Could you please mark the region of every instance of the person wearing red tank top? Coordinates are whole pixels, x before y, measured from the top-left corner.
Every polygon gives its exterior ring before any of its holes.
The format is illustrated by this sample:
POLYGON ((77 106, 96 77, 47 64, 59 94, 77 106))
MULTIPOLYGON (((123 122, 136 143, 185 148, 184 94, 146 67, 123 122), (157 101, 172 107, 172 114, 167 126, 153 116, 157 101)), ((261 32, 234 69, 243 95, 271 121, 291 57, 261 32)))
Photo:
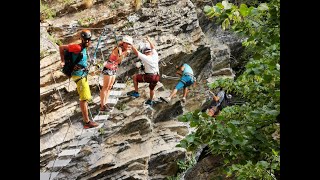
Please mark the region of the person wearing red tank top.
POLYGON ((103 65, 104 67, 102 71, 103 77, 103 86, 100 92, 100 111, 109 111, 112 109, 106 103, 110 94, 110 91, 115 81, 116 77, 116 73, 118 69, 118 66, 122 61, 124 57, 127 57, 130 52, 132 47, 133 41, 132 37, 126 35, 118 45, 118 46, 113 49, 112 52, 107 61, 105 61, 103 65))

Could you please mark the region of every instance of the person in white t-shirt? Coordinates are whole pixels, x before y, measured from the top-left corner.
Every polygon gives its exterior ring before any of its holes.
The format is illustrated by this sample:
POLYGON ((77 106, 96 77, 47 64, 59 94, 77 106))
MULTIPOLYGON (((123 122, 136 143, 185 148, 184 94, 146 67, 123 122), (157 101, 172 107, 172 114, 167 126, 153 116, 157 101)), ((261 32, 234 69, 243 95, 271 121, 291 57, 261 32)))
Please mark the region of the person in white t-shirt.
POLYGON ((146 101, 146 104, 153 105, 154 103, 153 99, 154 93, 154 89, 160 79, 159 70, 159 64, 158 66, 159 59, 157 51, 156 51, 154 46, 151 42, 149 37, 146 38, 150 46, 149 47, 147 46, 142 49, 143 54, 137 50, 133 45, 132 49, 134 53, 142 62, 144 66, 144 74, 135 74, 133 77, 134 86, 135 90, 132 92, 127 95, 129 95, 135 97, 139 97, 140 95, 138 92, 138 83, 141 82, 145 82, 149 83, 150 94, 150 98, 146 101))

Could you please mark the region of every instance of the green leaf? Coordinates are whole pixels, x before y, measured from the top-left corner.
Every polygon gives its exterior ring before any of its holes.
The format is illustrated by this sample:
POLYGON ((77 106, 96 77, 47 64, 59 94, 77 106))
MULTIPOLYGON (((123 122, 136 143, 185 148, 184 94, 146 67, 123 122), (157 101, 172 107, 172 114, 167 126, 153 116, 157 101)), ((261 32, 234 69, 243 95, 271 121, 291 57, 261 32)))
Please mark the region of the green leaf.
POLYGON ((255 9, 255 8, 251 6, 251 7, 248 8, 248 15, 252 15, 252 10, 255 9))
POLYGON ((227 128, 227 131, 230 135, 232 132, 232 128, 227 128))
POLYGON ((222 25, 222 29, 225 30, 226 28, 225 21, 223 21, 222 25))
POLYGON ((223 3, 218 2, 220 3, 218 3, 215 5, 221 9, 225 8, 224 7, 222 4, 223 3))
POLYGON ((276 67, 277 68, 275 69, 280 70, 280 66, 277 62, 276 67))
POLYGON ((232 125, 237 125, 241 124, 241 122, 236 120, 231 120, 230 123, 234 124, 232 125))
POLYGON ((222 26, 223 30, 228 29, 230 26, 230 22, 228 18, 227 18, 223 21, 222 26))
POLYGON ((239 17, 240 15, 239 11, 234 11, 233 14, 234 16, 239 17))
POLYGON ((191 121, 190 123, 190 127, 194 127, 198 126, 199 123, 196 121, 191 121))
POLYGON ((237 128, 235 125, 231 124, 229 124, 229 126, 232 130, 232 132, 234 132, 238 129, 237 128))
POLYGON ((280 95, 280 90, 276 90, 275 93, 276 97, 279 97, 280 95))
POLYGON ((278 152, 273 149, 272 150, 273 154, 276 156, 278 156, 278 152))
POLYGON ((209 18, 212 18, 216 15, 214 11, 210 11, 210 12, 206 14, 209 18))
POLYGON ((190 143, 194 142, 195 136, 193 134, 189 134, 188 137, 187 135, 185 139, 190 143))
POLYGON ((182 139, 184 140, 181 140, 179 144, 176 145, 176 147, 181 147, 186 149, 187 148, 187 144, 186 140, 182 139))
POLYGON ((241 142, 238 140, 235 139, 231 142, 233 143, 231 144, 235 146, 239 144, 240 146, 241 142))
POLYGON ((191 113, 187 113, 185 116, 185 117, 187 120, 188 121, 192 121, 193 119, 193 115, 191 113))
POLYGON ((228 159, 224 159, 224 163, 227 164, 230 162, 228 159))
POLYGON ((264 75, 263 77, 266 83, 269 83, 272 79, 273 76, 271 75, 264 75))
POLYGON ((269 9, 267 4, 265 3, 263 3, 258 6, 258 10, 263 11, 265 11, 269 9))
POLYGON ((210 13, 208 12, 213 11, 213 8, 211 6, 207 6, 207 4, 204 8, 204 12, 206 13, 210 13))
POLYGON ((178 119, 178 121, 184 122, 188 122, 188 120, 183 116, 179 116, 178 119))
POLYGON ((221 8, 217 6, 213 6, 214 12, 219 13, 220 15, 221 11, 221 8))
POLYGON ((225 10, 230 9, 231 9, 232 5, 231 3, 228 3, 228 1, 222 1, 222 5, 223 5, 225 10))
POLYGON ((244 17, 246 17, 249 13, 249 9, 248 9, 246 4, 241 4, 240 7, 240 14, 244 17))
POLYGON ((268 162, 264 161, 260 161, 256 164, 259 166, 264 168, 268 168, 269 164, 268 162))
POLYGON ((193 114, 197 116, 199 116, 200 109, 195 109, 197 110, 194 110, 193 114))
POLYGON ((269 113, 268 114, 276 116, 280 113, 276 110, 271 110, 267 112, 269 113))
POLYGON ((225 117, 220 115, 219 115, 215 117, 215 119, 220 121, 225 119, 225 117))
POLYGON ((259 14, 257 13, 259 13, 257 8, 252 8, 250 12, 251 13, 249 14, 254 16, 259 14))

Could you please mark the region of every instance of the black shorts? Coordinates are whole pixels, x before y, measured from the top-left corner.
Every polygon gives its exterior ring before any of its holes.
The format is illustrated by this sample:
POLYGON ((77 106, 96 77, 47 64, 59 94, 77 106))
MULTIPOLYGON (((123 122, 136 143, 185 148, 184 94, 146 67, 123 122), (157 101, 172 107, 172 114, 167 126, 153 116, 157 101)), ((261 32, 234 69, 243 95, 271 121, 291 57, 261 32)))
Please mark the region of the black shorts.
POLYGON ((102 71, 103 76, 104 75, 108 75, 111 76, 116 75, 117 70, 114 70, 108 69, 104 67, 102 71))

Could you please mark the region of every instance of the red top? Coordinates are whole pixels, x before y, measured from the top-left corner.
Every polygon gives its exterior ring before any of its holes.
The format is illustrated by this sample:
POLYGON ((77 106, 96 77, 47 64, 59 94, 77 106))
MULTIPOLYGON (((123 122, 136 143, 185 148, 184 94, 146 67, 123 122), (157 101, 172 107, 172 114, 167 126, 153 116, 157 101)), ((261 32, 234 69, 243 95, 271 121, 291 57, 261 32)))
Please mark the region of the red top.
POLYGON ((110 56, 109 57, 109 61, 106 65, 105 67, 112 70, 117 70, 118 68, 118 61, 117 63, 118 56, 113 52, 118 49, 116 48, 114 48, 110 56))
POLYGON ((81 52, 81 45, 77 44, 69 44, 68 46, 69 52, 73 52, 73 53, 77 54, 81 52))

